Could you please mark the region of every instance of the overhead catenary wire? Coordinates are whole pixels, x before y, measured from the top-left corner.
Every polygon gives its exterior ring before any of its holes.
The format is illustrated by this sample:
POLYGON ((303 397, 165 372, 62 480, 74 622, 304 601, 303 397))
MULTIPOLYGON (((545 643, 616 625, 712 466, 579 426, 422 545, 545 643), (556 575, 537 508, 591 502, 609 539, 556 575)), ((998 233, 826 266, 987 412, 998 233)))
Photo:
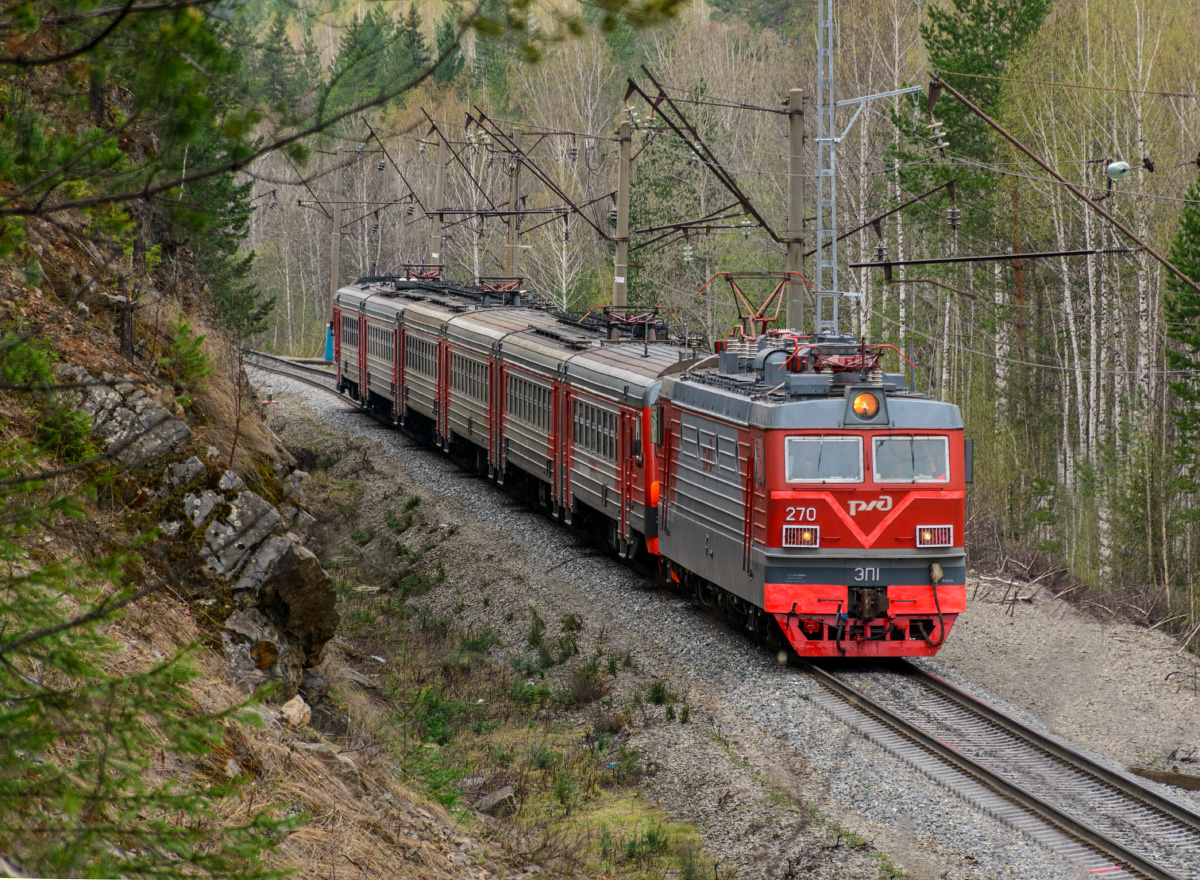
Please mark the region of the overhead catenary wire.
POLYGON ((1155 90, 1129 88, 1089 84, 1036 80, 948 71, 938 71, 942 75, 1024 84, 1041 85, 1062 88, 1132 94, 1140 94, 1160 97, 1194 99, 1200 98, 1200 93, 1186 92, 1171 92, 1155 90))
MULTIPOLYGON (((1111 189, 1100 185, 1071 182, 1073 186, 1084 189, 1101 192, 1110 192, 1114 195, 1122 195, 1183 204, 1200 204, 1200 200, 1182 198, 1125 190, 1111 189)), ((1051 178, 1000 169, 991 163, 983 163, 954 154, 954 162, 991 171, 1002 175, 1034 181, 1059 185, 1059 181, 1051 178)))

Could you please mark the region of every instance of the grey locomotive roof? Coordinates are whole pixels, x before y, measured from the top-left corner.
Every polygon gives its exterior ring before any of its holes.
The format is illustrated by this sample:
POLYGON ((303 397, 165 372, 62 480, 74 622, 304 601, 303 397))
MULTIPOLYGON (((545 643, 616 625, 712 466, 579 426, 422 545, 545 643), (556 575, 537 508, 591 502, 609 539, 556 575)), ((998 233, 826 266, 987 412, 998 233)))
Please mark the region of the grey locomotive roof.
MULTIPOLYGON (((679 405, 714 415, 736 423, 768 428, 799 429, 829 428, 842 429, 847 403, 843 397, 804 398, 781 401, 760 400, 715 386, 688 381, 686 377, 665 377, 660 395, 679 405)), ((933 400, 925 396, 910 396, 887 394, 887 410, 891 429, 961 429, 963 425, 959 408, 953 404, 933 400)))

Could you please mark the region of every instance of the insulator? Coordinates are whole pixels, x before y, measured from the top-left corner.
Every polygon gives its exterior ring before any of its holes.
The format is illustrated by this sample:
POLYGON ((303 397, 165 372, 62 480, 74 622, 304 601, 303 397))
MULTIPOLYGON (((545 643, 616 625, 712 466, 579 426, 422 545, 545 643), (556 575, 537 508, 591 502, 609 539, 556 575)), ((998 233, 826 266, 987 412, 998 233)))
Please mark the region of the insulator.
POLYGON ((379 228, 379 222, 374 222, 370 230, 372 234, 378 232, 379 228))
POLYGON ((486 165, 489 168, 493 167, 494 163, 494 156, 489 156, 486 165))
POLYGON ((617 221, 617 210, 614 206, 614 208, 610 209, 609 218, 611 224, 615 225, 617 221))
POLYGON ((741 222, 743 232, 743 236, 748 239, 750 234, 752 225, 752 221, 748 218, 744 218, 741 222))
POLYGON ((364 150, 366 145, 366 142, 361 142, 357 149, 357 153, 361 154, 364 150))
POLYGON ((886 246, 880 241, 874 248, 872 259, 875 262, 883 262, 887 259, 888 251, 886 246))
POLYGON ((508 175, 512 175, 516 174, 517 166, 516 162, 509 162, 507 166, 508 175))
POLYGON ((690 245, 685 245, 683 249, 682 257, 683 263, 691 263, 694 259, 694 248, 690 245))
POLYGON ((385 160, 380 160, 377 165, 377 170, 381 171, 385 170, 385 160))
POLYGON ((419 145, 419 152, 421 153, 425 153, 426 151, 426 146, 425 142, 420 142, 419 145))
POLYGON ((411 218, 414 214, 414 206, 409 204, 406 208, 406 216, 411 218))
POLYGON ((578 159, 578 148, 573 145, 570 149, 570 157, 573 161, 578 159))
POLYGON ((563 242, 570 242, 570 233, 569 229, 564 230, 563 237, 563 242))
POLYGON ((951 207, 947 212, 947 216, 949 227, 953 229, 959 228, 961 221, 961 210, 956 207, 951 207))

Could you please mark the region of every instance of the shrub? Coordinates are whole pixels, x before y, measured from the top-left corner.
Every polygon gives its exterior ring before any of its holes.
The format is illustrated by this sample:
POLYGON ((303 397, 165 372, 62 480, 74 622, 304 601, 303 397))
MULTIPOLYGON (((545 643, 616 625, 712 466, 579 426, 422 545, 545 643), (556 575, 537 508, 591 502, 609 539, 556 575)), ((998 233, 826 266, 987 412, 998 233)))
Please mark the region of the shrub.
POLYGON ((553 790, 554 798, 563 806, 569 809, 574 802, 578 792, 577 786, 574 778, 569 771, 564 769, 557 773, 553 790))
POLYGON ((576 613, 572 612, 565 615, 560 619, 561 630, 565 633, 577 632, 583 630, 583 625, 581 617, 576 613))
POLYGON ((610 686, 598 675, 588 670, 584 664, 573 671, 567 693, 569 704, 578 707, 584 706, 599 700, 609 692, 610 686))
POLYGON ((572 634, 561 634, 557 640, 555 658, 557 663, 564 663, 569 659, 579 653, 578 643, 576 637, 572 634))
POLYGON ((530 627, 526 637, 526 643, 531 648, 536 649, 544 645, 545 633, 545 624, 535 608, 531 605, 529 609, 531 618, 530 627))
POLYGON ((669 690, 667 683, 662 679, 656 679, 648 685, 646 695, 646 701, 654 705, 664 705, 675 702, 677 696, 669 690))
POLYGON ((202 347, 207 337, 203 335, 195 335, 189 321, 182 317, 177 321, 170 324, 173 339, 167 353, 160 361, 160 367, 169 379, 187 388, 195 390, 202 390, 201 380, 212 374, 213 368, 210 357, 202 351, 202 347))
POLYGON ((530 764, 537 769, 544 770, 553 768, 559 765, 563 759, 563 754, 549 748, 543 744, 536 744, 530 747, 529 754, 530 764))
POLYGON ((60 458, 71 464, 78 463, 94 456, 98 451, 89 439, 92 431, 92 422, 90 417, 84 413, 72 410, 58 403, 49 406, 39 423, 38 434, 39 447, 44 452, 60 458))
POLYGON ((487 628, 476 634, 472 635, 468 634, 460 635, 457 646, 450 652, 449 659, 453 664, 463 667, 469 667, 475 665, 481 665, 487 662, 490 649, 500 643, 499 638, 493 629, 487 628))

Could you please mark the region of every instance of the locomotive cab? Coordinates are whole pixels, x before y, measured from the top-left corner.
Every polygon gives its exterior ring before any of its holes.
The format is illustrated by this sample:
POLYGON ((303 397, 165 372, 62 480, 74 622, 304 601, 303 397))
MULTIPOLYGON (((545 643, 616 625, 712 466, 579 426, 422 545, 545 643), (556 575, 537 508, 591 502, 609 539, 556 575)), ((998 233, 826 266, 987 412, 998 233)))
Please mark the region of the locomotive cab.
POLYGON ((882 373, 877 365, 884 348, 849 339, 778 334, 726 345, 718 370, 664 382, 665 418, 675 437, 666 444, 662 552, 685 567, 688 576, 732 594, 724 601, 736 608, 753 606, 775 621, 800 655, 863 657, 933 655, 965 606, 965 559, 962 545, 966 475, 962 421, 957 408, 905 387, 903 375, 882 373), (722 534, 719 496, 742 524, 741 535, 722 534))

